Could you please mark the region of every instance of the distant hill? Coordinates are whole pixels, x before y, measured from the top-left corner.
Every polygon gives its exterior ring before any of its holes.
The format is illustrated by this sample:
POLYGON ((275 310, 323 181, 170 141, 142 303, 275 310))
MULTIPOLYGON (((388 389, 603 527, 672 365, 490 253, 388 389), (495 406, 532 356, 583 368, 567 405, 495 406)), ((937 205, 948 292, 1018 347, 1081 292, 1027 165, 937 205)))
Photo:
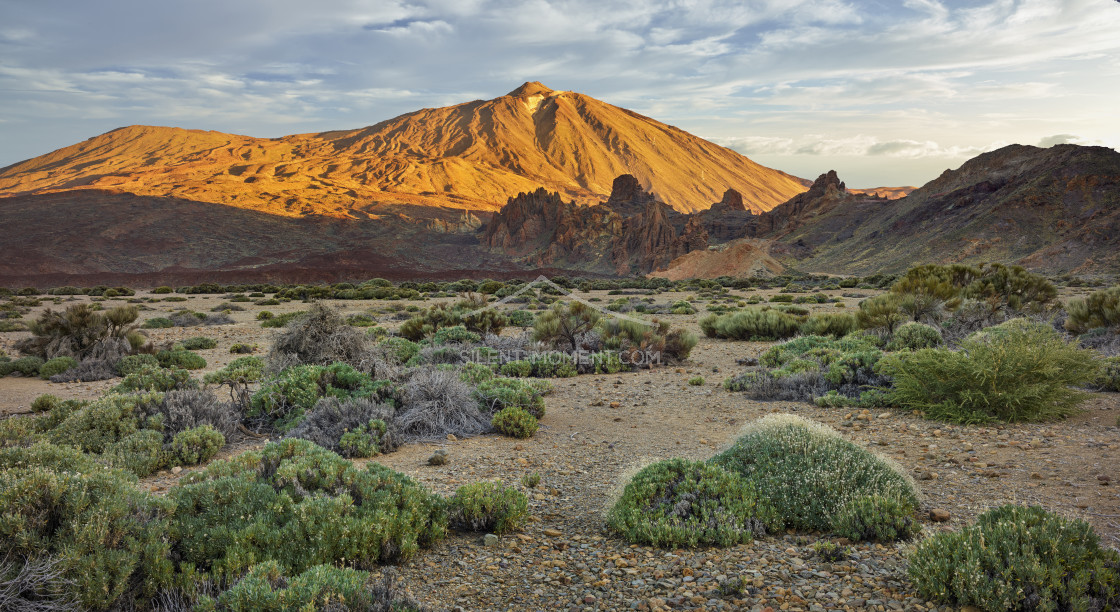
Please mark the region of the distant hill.
POLYGON ((413 112, 365 128, 271 138, 258 138, 207 131, 145 126, 124 127, 57 151, 0 169, 0 197, 97 190, 218 204, 291 217, 316 215, 365 219, 378 214, 377 205, 438 206, 482 211, 499 209, 511 197, 543 187, 585 206, 607 198, 614 178, 629 173, 663 202, 683 213, 702 209, 730 187, 740 192, 751 211, 767 211, 808 187, 804 180, 760 165, 735 152, 649 118, 578 93, 553 90, 532 81, 499 98, 413 112))

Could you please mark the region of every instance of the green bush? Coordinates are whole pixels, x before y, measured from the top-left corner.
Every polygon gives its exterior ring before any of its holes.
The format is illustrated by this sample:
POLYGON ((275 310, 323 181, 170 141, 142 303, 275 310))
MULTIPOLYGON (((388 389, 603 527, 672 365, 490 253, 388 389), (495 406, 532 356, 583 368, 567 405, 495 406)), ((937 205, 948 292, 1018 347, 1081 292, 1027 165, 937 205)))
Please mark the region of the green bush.
POLYGON ((161 367, 168 368, 179 368, 187 370, 194 370, 201 369, 206 367, 206 360, 196 353, 186 350, 164 350, 157 353, 156 357, 161 367))
POLYGON ((283 328, 296 319, 308 314, 308 311, 295 311, 278 315, 264 319, 259 318, 261 314, 268 311, 262 311, 262 313, 258 313, 258 320, 261 320, 261 328, 283 328))
POLYGON ((919 504, 917 488, 901 469, 889 461, 843 438, 832 428, 795 416, 786 414, 768 416, 750 424, 731 448, 713 458, 711 462, 743 477, 776 512, 774 528, 828 531, 835 527, 834 520, 852 500, 874 495, 898 500, 913 511, 919 504))
POLYGON ((639 471, 629 480, 620 496, 608 513, 607 522, 610 529, 628 542, 670 548, 709 545, 730 546, 750 541, 755 533, 765 533, 764 525, 775 522, 773 516, 760 500, 753 486, 737 475, 712 464, 676 458, 652 464, 639 471))
POLYGON ((70 406, 63 407, 64 402, 58 406, 63 414, 51 416, 62 417, 46 432, 49 440, 54 444, 70 446, 92 454, 100 454, 108 452, 110 446, 137 432, 148 425, 147 417, 159 411, 155 408, 164 400, 162 393, 140 393, 126 395, 110 394, 74 410, 69 410, 70 406))
POLYGON ((667 357, 670 362, 679 362, 688 359, 692 350, 698 342, 697 336, 691 332, 683 329, 674 329, 665 335, 665 340, 663 350, 663 355, 667 357))
POLYGON ((500 535, 521 529, 528 520, 528 500, 525 494, 512 487, 503 487, 500 482, 480 482, 461 486, 448 501, 449 521, 452 528, 461 531, 489 532, 500 535))
POLYGON ((1097 365, 1091 352, 1064 341, 1052 327, 1020 319, 1015 319, 979 332, 962 341, 960 350, 928 349, 893 355, 883 361, 882 368, 895 382, 888 396, 891 401, 904 408, 922 410, 928 418, 961 423, 1010 422, 1036 422, 1063 418, 1073 413, 1087 395, 1069 387, 1090 382, 1096 377, 1097 365))
POLYGON ((830 336, 839 338, 860 329, 855 315, 848 313, 821 313, 810 315, 800 329, 800 333, 806 335, 830 336))
POLYGON ((58 406, 60 402, 59 398, 51 394, 45 394, 37 397, 31 404, 31 409, 33 413, 48 412, 58 406))
POLYGON ((543 378, 567 378, 577 376, 579 372, 574 359, 570 356, 556 353, 545 353, 531 357, 529 361, 532 376, 543 378))
POLYGON ((264 321, 273 319, 276 315, 272 312, 267 310, 263 310, 258 312, 256 316, 256 320, 260 321, 264 321))
POLYGON ((527 380, 496 377, 479 383, 474 393, 475 397, 485 412, 496 413, 507 407, 518 407, 525 410, 538 419, 543 418, 545 409, 543 396, 552 389, 546 381, 527 380))
POLYGON ((391 399, 392 385, 386 380, 376 380, 344 363, 334 363, 328 366, 303 365, 287 368, 271 379, 265 381, 257 392, 252 395, 248 412, 248 417, 267 417, 279 431, 286 431, 295 426, 321 397, 331 397, 342 399, 352 398, 391 399))
POLYGON ((890 351, 908 350, 913 351, 928 348, 934 348, 944 344, 940 330, 932 326, 916 322, 910 322, 898 327, 886 348, 890 351))
POLYGON ((160 286, 152 289, 151 293, 156 294, 170 294, 174 292, 173 288, 169 286, 160 286))
POLYGON ((32 336, 16 343, 16 348, 24 353, 46 359, 58 356, 70 356, 80 361, 93 354, 107 341, 124 339, 136 329, 134 323, 140 314, 137 306, 120 306, 101 312, 95 310, 90 304, 82 303, 69 306, 61 313, 46 308, 30 326, 32 336))
POLYGON ((395 359, 398 364, 403 364, 408 362, 419 353, 421 346, 417 343, 401 337, 387 337, 378 344, 385 349, 395 359))
POLYGON ((527 310, 516 310, 508 313, 509 324, 514 327, 526 328, 534 326, 535 320, 535 314, 527 310))
POLYGON ((492 417, 491 424, 495 430, 502 434, 510 437, 524 439, 532 437, 539 427, 538 419, 523 408, 515 406, 509 406, 500 410, 492 417))
POLYGON ((460 379, 472 385, 477 385, 483 382, 494 378, 495 374, 491 367, 477 362, 468 362, 462 365, 460 373, 460 379))
POLYGON ((344 564, 359 569, 369 569, 380 563, 408 560, 420 549, 445 537, 447 526, 446 503, 412 479, 372 461, 362 470, 337 455, 305 440, 287 439, 267 445, 261 452, 249 452, 229 460, 214 461, 204 470, 188 475, 169 495, 177 508, 169 532, 184 562, 220 580, 237 579, 257 563, 272 560, 288 575, 297 574, 321 564, 344 564))
POLYGON ((600 316, 598 311, 585 303, 573 301, 566 303, 557 303, 549 310, 537 316, 534 323, 533 334, 534 340, 574 351, 578 349, 578 340, 579 336, 595 328, 600 316))
POLYGON ((1094 292, 1084 299, 1078 298, 1071 300, 1067 306, 1068 317, 1065 323, 1066 329, 1077 334, 1082 334, 1094 328, 1111 328, 1120 326, 1120 285, 1108 289, 1094 292))
POLYGON ((888 293, 866 299, 859 303, 859 309, 856 315, 858 324, 861 329, 883 329, 892 334, 897 327, 905 321, 907 317, 901 310, 902 298, 897 293, 888 293))
POLYGON ((184 350, 198 350, 213 349, 218 345, 217 340, 207 337, 198 336, 187 339, 179 343, 184 350))
POLYGON ((65 372, 77 366, 78 362, 74 358, 65 356, 61 357, 56 357, 45 362, 39 369, 39 377, 45 380, 49 380, 51 376, 65 372))
POLYGON ((1094 388, 1104 391, 1120 391, 1120 356, 1103 359, 1100 362, 1099 373, 1093 383, 1094 388))
POLYGON ((0 362, 0 376, 4 376, 13 373, 18 373, 26 377, 37 376, 41 368, 45 362, 42 358, 34 356, 27 356, 21 358, 5 362, 0 362))
POLYGON ((800 329, 801 319, 796 316, 772 309, 760 309, 750 308, 742 311, 724 315, 709 315, 700 321, 701 330, 709 337, 737 340, 779 340, 795 336, 800 329))
POLYGON ((871 495, 852 500, 843 507, 833 522, 833 529, 836 534, 854 541, 890 542, 909 539, 921 531, 921 526, 913 516, 915 508, 907 503, 894 498, 875 495, 871 495))
POLYGON ((164 436, 162 432, 149 429, 142 429, 120 439, 105 446, 102 459, 110 466, 128 471, 142 478, 150 475, 166 466, 169 458, 163 449, 164 436))
POLYGON ((202 464, 214 457, 226 443, 224 436, 210 425, 201 426, 183 431, 174 436, 169 446, 170 460, 171 464, 188 466, 202 464))
POLYGON ((219 609, 230 612, 271 612, 337 610, 403 612, 420 609, 418 605, 411 597, 396 590, 391 581, 372 583, 367 572, 327 565, 315 565, 293 578, 286 577, 279 563, 267 561, 252 567, 246 575, 214 601, 208 597, 200 609, 219 609))
POLYGON ((132 595, 150 597, 170 582, 171 570, 169 542, 166 537, 169 508, 165 502, 141 492, 135 485, 135 477, 93 462, 77 450, 38 443, 33 447, 0 449, 0 513, 4 518, 0 525, 0 547, 9 554, 21 557, 54 557, 61 579, 50 585, 77 599, 81 607, 98 610, 111 608, 123 603, 132 595))
POLYGON ((155 355, 143 353, 142 354, 130 355, 123 358, 117 363, 116 368, 117 372, 122 376, 127 376, 139 370, 144 366, 159 367, 159 361, 155 355))
POLYGON ((921 542, 911 554, 909 572, 919 593, 925 598, 957 606, 971 605, 990 612, 1009 610, 1113 610, 1120 608, 1120 553, 1100 547, 1099 539, 1089 524, 1081 520, 1068 520, 1049 513, 1037 506, 1027 507, 1008 505, 991 510, 979 516, 975 524, 955 533, 940 533, 921 542))
POLYGON ((458 326, 444 327, 439 329, 432 335, 431 342, 432 346, 437 346, 454 343, 457 344, 473 344, 481 341, 481 336, 477 333, 468 330, 465 326, 457 325, 458 326))
POLYGON ((532 374, 533 368, 533 364, 527 360, 514 360, 501 365, 500 371, 503 376, 514 378, 523 378, 528 377, 532 374))
POLYGON ((342 456, 349 458, 368 458, 376 456, 381 453, 380 442, 387 432, 387 426, 384 420, 378 419, 373 419, 344 434, 339 438, 338 445, 342 456))
POLYGON ((171 319, 166 317, 154 317, 147 320, 140 326, 145 329, 156 329, 171 328, 175 326, 171 319))
POLYGON ((704 384, 705 380, 703 376, 695 376, 688 379, 688 384, 692 386, 701 386, 704 384))
POLYGON ((127 393, 141 391, 155 391, 164 392, 179 389, 195 388, 199 385, 190 375, 190 371, 179 368, 162 368, 157 366, 143 365, 140 368, 125 376, 121 382, 111 390, 116 393, 127 393))

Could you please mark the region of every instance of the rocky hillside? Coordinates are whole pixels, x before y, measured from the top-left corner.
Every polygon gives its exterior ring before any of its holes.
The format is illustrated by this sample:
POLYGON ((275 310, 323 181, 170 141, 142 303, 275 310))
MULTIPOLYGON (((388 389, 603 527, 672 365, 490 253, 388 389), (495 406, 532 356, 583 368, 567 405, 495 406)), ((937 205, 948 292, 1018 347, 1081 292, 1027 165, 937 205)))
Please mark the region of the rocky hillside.
POLYGON ((380 214, 377 205, 392 204, 438 206, 474 210, 496 210, 511 197, 543 187, 580 204, 596 204, 608 195, 614 177, 628 173, 675 210, 687 212, 705 208, 729 187, 743 194, 747 207, 757 212, 768 210, 806 189, 803 180, 755 163, 740 154, 644 116, 575 92, 555 91, 533 81, 495 99, 413 112, 361 129, 295 135, 270 139, 168 127, 129 126, 0 170, 0 197, 62 192, 97 190, 225 205, 290 217, 317 215, 362 219, 380 214))
POLYGON ((969 262, 994 261, 1020 264, 1032 269, 1049 272, 1120 272, 1120 153, 1108 148, 1060 145, 1045 149, 1030 146, 1012 145, 979 156, 929 182, 905 198, 889 201, 842 193, 843 184, 830 177, 824 186, 820 178, 809 191, 765 215, 774 220, 758 235, 779 240, 785 261, 796 261, 799 268, 813 271, 859 273, 900 271, 917 262, 969 262))

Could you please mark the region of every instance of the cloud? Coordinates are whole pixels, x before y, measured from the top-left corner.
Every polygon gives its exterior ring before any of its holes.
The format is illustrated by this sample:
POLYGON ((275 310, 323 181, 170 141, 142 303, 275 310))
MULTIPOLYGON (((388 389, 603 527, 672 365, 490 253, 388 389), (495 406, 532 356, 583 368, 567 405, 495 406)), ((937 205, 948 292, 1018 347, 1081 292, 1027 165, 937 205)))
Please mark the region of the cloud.
POLYGON ((1036 142, 1053 134, 1072 132, 1114 143, 1120 139, 1113 108, 1120 89, 1120 4, 1086 0, 983 0, 967 4, 935 0, 888 3, 866 0, 344 0, 313 4, 295 0, 198 0, 188 3, 54 1, 50 3, 10 3, 0 34, 0 165, 45 152, 47 125, 64 145, 130 122, 181 125, 266 136, 368 125, 415 109, 497 96, 528 80, 540 80, 554 88, 584 92, 699 134, 716 134, 748 154, 818 157, 865 156, 890 173, 896 161, 936 163, 1004 141, 1036 142))

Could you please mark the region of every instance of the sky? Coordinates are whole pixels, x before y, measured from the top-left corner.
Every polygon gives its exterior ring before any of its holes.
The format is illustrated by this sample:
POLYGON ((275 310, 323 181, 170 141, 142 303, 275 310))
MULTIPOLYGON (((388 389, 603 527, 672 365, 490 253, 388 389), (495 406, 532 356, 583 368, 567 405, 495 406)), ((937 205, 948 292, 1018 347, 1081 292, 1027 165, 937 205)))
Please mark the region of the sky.
POLYGON ((0 0, 0 167, 130 124, 166 125, 268 137, 366 126, 413 110, 497 97, 532 79, 558 90, 577 91, 646 115, 738 151, 760 163, 811 179, 832 168, 852 187, 921 185, 979 153, 1013 143, 1048 146, 1059 142, 1120 147, 1120 0, 851 0, 525 0, 159 0, 0 0))

